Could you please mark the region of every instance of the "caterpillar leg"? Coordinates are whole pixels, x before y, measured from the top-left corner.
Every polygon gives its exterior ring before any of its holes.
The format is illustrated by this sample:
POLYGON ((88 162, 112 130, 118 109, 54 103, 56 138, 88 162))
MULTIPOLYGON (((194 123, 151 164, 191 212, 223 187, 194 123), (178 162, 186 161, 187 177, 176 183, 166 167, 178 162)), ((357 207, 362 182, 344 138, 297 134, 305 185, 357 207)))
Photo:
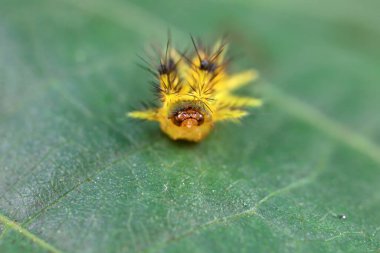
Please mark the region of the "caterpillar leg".
POLYGON ((144 111, 135 111, 127 113, 128 117, 134 118, 147 120, 154 121, 158 120, 157 113, 157 111, 155 110, 148 110, 144 111))

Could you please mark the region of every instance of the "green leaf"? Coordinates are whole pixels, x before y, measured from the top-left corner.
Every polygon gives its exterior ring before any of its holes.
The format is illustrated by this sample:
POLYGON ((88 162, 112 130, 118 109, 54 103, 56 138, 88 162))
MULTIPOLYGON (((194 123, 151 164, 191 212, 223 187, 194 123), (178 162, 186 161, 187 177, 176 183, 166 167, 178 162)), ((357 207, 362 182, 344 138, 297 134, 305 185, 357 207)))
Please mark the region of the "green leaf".
POLYGON ((0 252, 296 252, 378 252, 380 248, 380 122, 379 112, 380 76, 380 38, 379 1, 364 0, 304 1, 295 0, 223 1, 128 1, 72 0, 56 1, 38 0, 20 1, 2 0, 0 7, 0 252), (264 97, 265 107, 254 111, 239 124, 219 124, 208 138, 199 144, 175 143, 163 135, 155 123, 130 120, 124 114, 143 101, 153 99, 148 82, 152 78, 135 64, 147 44, 158 43, 164 46, 168 28, 172 32, 174 42, 183 49, 190 45, 189 33, 211 42, 225 31, 231 34, 230 55, 237 55, 231 69, 238 70, 254 67, 260 71, 262 80, 241 92, 264 97))

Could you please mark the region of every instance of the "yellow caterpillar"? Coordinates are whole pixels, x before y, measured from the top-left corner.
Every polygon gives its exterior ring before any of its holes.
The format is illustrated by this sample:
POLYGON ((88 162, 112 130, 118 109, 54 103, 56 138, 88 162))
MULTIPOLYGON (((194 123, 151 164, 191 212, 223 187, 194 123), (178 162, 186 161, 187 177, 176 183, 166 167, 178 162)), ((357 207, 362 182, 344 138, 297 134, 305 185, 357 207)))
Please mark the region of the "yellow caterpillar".
POLYGON ((226 72, 227 61, 225 59, 225 54, 227 46, 225 42, 218 41, 209 54, 205 49, 196 44, 193 38, 191 38, 194 46, 194 51, 192 56, 188 57, 174 49, 170 47, 170 43, 168 42, 165 53, 160 56, 160 63, 158 69, 154 72, 157 79, 157 85, 156 89, 160 98, 160 106, 142 111, 135 111, 127 113, 129 117, 147 120, 156 121, 160 123, 161 130, 174 140, 184 140, 198 142, 208 135, 216 122, 230 120, 235 121, 248 114, 241 108, 248 107, 257 107, 262 105, 262 101, 256 98, 235 96, 231 93, 236 89, 256 79, 258 75, 256 71, 252 70, 245 71, 237 74, 231 75, 226 72))

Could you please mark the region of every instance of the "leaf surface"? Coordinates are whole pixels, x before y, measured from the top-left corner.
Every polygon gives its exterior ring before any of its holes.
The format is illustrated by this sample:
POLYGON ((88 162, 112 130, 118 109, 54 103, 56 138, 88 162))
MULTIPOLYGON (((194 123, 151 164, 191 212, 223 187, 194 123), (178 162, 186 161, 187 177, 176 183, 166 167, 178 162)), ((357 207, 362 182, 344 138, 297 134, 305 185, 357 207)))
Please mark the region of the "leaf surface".
POLYGON ((3 0, 0 6, 0 252, 287 252, 377 252, 380 248, 380 129, 379 105, 380 26, 378 1, 319 1, 315 3, 294 0, 280 1, 99 1, 46 1, 42 0, 20 1, 3 0), (167 28, 172 31, 174 43, 183 49, 191 45, 188 34, 198 35, 208 41, 228 30, 231 36, 230 54, 237 56, 232 68, 238 70, 256 67, 263 79, 241 92, 252 95, 261 95, 265 101, 265 107, 254 111, 239 124, 221 123, 207 139, 196 145, 170 141, 154 123, 126 119, 125 113, 143 101, 153 99, 148 82, 151 77, 136 65, 137 57, 150 42, 165 44, 167 28))

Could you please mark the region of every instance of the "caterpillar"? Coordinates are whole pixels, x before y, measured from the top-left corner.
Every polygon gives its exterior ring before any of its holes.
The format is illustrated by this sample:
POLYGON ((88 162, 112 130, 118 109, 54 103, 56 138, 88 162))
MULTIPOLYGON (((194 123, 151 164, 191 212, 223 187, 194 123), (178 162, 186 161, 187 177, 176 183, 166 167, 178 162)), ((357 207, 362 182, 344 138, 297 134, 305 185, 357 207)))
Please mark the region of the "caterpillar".
POLYGON ((262 100, 256 98, 233 95, 233 91, 258 78, 258 73, 254 70, 249 70, 234 74, 227 73, 227 67, 229 63, 225 56, 228 46, 225 40, 218 40, 212 48, 206 48, 192 38, 193 50, 189 56, 171 47, 169 39, 165 49, 159 56, 160 60, 158 66, 152 71, 155 77, 155 91, 160 101, 157 107, 128 113, 128 117, 159 122, 161 130, 174 140, 184 140, 194 142, 198 142, 204 139, 211 131, 215 123, 222 121, 237 121, 248 114, 244 107, 258 107, 262 105, 262 100))

